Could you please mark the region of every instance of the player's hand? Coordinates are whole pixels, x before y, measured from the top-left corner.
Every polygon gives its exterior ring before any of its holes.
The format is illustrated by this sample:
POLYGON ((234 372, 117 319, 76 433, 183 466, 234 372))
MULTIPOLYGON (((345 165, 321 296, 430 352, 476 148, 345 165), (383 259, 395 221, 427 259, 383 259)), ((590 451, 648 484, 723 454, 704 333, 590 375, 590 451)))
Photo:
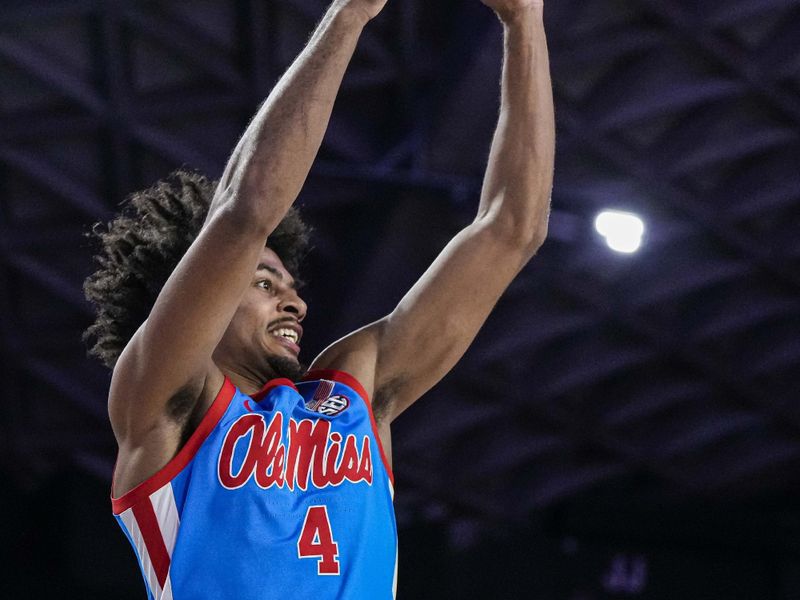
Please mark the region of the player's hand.
POLYGON ((343 0, 345 5, 360 11, 369 19, 371 19, 378 15, 386 4, 387 0, 343 0))
POLYGON ((481 2, 493 10, 504 23, 508 23, 512 21, 521 14, 533 8, 542 8, 545 0, 481 0, 481 2))

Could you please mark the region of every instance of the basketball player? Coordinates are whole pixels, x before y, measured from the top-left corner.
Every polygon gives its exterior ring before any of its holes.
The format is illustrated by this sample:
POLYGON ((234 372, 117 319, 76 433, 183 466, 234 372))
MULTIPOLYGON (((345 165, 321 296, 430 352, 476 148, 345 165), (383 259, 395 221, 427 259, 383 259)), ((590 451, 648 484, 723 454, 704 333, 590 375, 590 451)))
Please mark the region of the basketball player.
POLYGON ((297 269, 308 233, 291 205, 299 193, 322 140, 340 83, 363 27, 382 10, 385 0, 334 0, 307 45, 270 94, 234 150, 218 184, 184 171, 133 197, 125 212, 98 234, 103 245, 98 270, 84 286, 99 315, 86 336, 94 341, 92 351, 113 369, 108 410, 119 448, 112 491, 112 508, 139 561, 149 598, 204 599, 333 598, 378 599, 395 597, 397 550, 392 494, 390 426, 393 420, 445 375, 465 351, 506 287, 542 244, 546 236, 554 152, 553 106, 541 0, 483 0, 503 21, 505 42, 501 109, 475 220, 459 233, 389 315, 331 344, 305 370, 298 360, 306 307, 298 292, 297 269))

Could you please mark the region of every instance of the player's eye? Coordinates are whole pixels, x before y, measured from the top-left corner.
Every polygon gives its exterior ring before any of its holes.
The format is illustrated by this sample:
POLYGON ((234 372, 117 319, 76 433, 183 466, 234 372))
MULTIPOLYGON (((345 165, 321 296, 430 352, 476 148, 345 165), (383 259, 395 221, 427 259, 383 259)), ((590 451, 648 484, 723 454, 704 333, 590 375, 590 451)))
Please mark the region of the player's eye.
POLYGON ((271 291, 273 288, 272 282, 269 280, 260 280, 262 281, 258 281, 256 285, 261 288, 265 290, 271 291))

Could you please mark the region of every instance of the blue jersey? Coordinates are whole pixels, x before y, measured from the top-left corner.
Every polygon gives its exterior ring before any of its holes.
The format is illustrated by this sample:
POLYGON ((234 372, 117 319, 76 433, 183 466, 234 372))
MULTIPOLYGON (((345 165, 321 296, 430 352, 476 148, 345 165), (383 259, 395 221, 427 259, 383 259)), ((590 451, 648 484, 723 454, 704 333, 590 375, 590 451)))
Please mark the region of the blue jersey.
POLYGON ((294 597, 323 600, 339 598, 380 600, 394 598, 397 572, 397 540, 392 497, 392 474, 385 458, 366 391, 354 377, 340 371, 314 370, 297 384, 285 379, 272 380, 252 398, 234 387, 227 377, 217 397, 190 439, 164 468, 123 496, 112 500, 113 513, 135 550, 151 600, 227 599, 248 600, 294 597))

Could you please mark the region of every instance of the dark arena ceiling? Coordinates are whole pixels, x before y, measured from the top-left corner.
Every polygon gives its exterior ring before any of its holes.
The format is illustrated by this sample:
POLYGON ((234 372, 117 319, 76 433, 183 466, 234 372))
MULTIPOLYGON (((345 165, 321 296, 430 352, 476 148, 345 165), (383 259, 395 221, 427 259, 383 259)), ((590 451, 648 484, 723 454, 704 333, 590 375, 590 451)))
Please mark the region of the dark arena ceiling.
MULTIPOLYGON (((396 422, 393 437, 399 525, 446 523, 456 545, 588 496, 619 504, 660 505, 769 502, 791 507, 800 485, 800 0, 545 0, 557 116, 557 156, 550 238, 502 299, 470 351, 450 375, 396 422), (635 254, 613 253, 593 229, 595 214, 606 208, 635 212, 647 225, 642 248, 635 254)), ((307 39, 327 3, 314 0, 37 1, 2 4, 0 22, 0 372, 0 469, 19 489, 34 489, 68 467, 109 482, 115 450, 104 406, 109 374, 86 356, 80 334, 93 317, 80 288, 92 268, 92 248, 83 236, 94 222, 108 220, 126 195, 185 165, 217 177, 249 118, 307 39)), ((299 201, 315 230, 314 249, 304 273, 309 310, 304 348, 307 362, 330 341, 389 312, 452 235, 474 216, 497 110, 502 28, 479 0, 391 0, 385 12, 365 31, 340 93, 327 137, 299 201)))

